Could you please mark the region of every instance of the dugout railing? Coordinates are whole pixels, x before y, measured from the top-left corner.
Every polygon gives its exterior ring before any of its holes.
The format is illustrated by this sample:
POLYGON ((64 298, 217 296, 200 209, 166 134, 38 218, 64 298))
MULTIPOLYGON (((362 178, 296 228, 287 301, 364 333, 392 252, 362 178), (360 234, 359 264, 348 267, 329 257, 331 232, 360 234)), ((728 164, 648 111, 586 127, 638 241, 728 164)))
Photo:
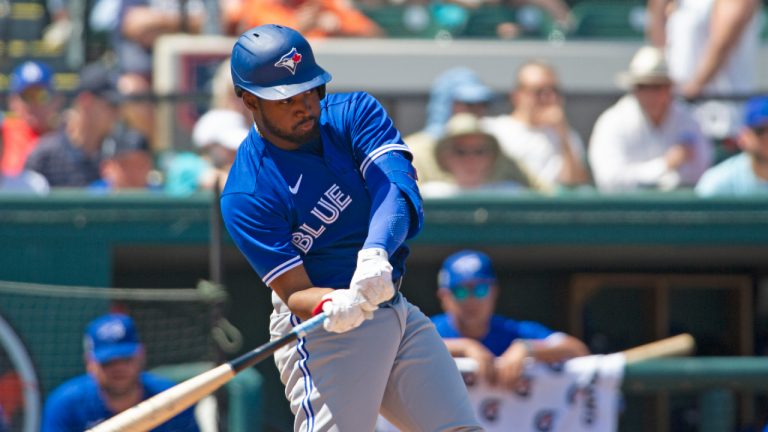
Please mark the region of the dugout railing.
MULTIPOLYGON (((765 400, 757 390, 767 373, 761 367, 766 348, 766 315, 758 304, 758 287, 768 271, 768 199, 698 199, 689 192, 603 196, 582 190, 556 196, 469 196, 458 199, 428 199, 425 203, 426 224, 422 233, 411 243, 412 253, 403 289, 408 298, 429 314, 439 311, 435 295, 437 271, 443 258, 458 248, 471 247, 487 251, 495 261, 504 290, 500 294, 499 313, 540 321, 554 328, 569 330, 569 284, 574 274, 715 275, 737 275, 747 279, 750 335, 742 334, 744 322, 738 308, 724 307, 732 301, 743 305, 742 290, 682 288, 666 303, 668 333, 689 332, 696 338, 698 358, 658 363, 627 369, 628 419, 622 430, 635 431, 651 419, 675 418, 680 405, 705 417, 715 412, 698 406, 736 392, 730 424, 763 422, 765 400), (658 401, 647 392, 670 392, 669 403, 658 401), (753 348, 748 356, 738 341, 751 339, 753 348)), ((47 198, 0 196, 0 280, 98 287, 188 287, 209 276, 211 195, 201 194, 182 198, 146 193, 97 196, 84 191, 57 191, 47 198)), ((655 340, 659 321, 649 318, 644 310, 654 310, 653 298, 641 296, 642 286, 635 291, 602 289, 584 304, 582 336, 596 353, 614 352, 655 340)), ((267 341, 269 293, 224 233, 221 261, 222 280, 228 291, 226 316, 243 334, 243 350, 267 341)), ((264 377, 266 421, 274 425, 289 425, 290 417, 273 364, 265 362, 256 368, 264 377)), ((76 341, 67 355, 78 356, 76 341)))

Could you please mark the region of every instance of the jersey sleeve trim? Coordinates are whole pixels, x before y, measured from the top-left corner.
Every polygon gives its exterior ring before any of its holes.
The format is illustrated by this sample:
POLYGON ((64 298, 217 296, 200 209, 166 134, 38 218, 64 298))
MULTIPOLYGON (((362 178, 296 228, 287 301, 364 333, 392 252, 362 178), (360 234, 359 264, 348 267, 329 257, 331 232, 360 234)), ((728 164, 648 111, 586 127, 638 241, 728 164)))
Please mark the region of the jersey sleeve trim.
POLYGON ((360 167, 360 171, 362 174, 363 178, 365 178, 367 170, 374 161, 375 159, 388 152, 393 151, 403 151, 411 155, 410 149, 406 145, 402 144, 386 144, 376 149, 368 155, 362 163, 360 167))
POLYGON ((289 270, 303 264, 300 256, 296 256, 279 265, 274 268, 263 277, 263 281, 269 286, 270 283, 278 277, 289 270))

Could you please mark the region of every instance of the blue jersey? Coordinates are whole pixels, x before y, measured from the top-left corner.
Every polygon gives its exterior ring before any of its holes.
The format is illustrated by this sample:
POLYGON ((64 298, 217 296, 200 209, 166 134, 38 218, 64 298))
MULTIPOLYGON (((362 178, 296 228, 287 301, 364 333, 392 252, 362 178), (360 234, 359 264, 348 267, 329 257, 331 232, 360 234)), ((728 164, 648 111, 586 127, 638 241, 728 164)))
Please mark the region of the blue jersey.
MULTIPOLYGON (((98 385, 91 375, 85 374, 67 381, 52 392, 45 403, 42 426, 42 432, 82 432, 115 415, 106 406, 100 395, 98 385)), ((195 432, 199 431, 194 415, 194 408, 189 408, 153 430, 157 432, 195 432)), ((174 382, 143 372, 140 377, 145 399, 149 398, 173 386, 174 382)))
MULTIPOLYGON (((303 264, 314 286, 338 288, 348 287, 356 265, 356 256, 367 238, 371 211, 371 197, 366 185, 365 175, 381 156, 391 152, 403 152, 410 160, 410 152, 383 108, 373 97, 365 93, 329 94, 321 101, 320 127, 320 142, 291 151, 282 150, 262 138, 254 127, 239 149, 221 198, 222 215, 230 235, 258 274, 267 285, 286 271, 303 264)), ((394 171, 384 170, 392 183, 396 184, 412 206, 412 223, 407 237, 415 236, 423 222, 421 200, 412 171, 398 169, 394 171)), ((404 273, 408 247, 402 244, 390 257, 395 280, 404 273)))
MULTIPOLYGON (((555 332, 541 324, 531 321, 518 321, 502 317, 494 314, 491 319, 489 331, 486 335, 480 342, 496 356, 500 356, 512 343, 516 339, 544 339, 551 335, 555 332)), ((441 337, 446 338, 457 338, 462 337, 448 314, 442 314, 431 317, 431 319, 441 337)))

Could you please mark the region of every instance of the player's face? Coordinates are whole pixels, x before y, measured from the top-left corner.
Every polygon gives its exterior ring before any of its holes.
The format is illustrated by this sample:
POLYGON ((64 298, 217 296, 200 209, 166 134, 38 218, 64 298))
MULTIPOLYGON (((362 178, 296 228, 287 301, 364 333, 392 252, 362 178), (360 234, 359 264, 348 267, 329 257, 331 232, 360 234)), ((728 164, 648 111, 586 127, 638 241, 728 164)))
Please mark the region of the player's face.
POLYGON ((639 104, 648 117, 656 124, 661 124, 672 101, 672 97, 671 84, 659 83, 661 84, 644 84, 635 86, 633 92, 639 104))
POLYGON ((518 76, 518 82, 516 90, 513 92, 512 101, 516 109, 525 110, 534 110, 553 105, 559 105, 562 101, 558 80, 556 74, 550 69, 541 65, 529 65, 521 70, 518 76))
POLYGON ((454 287, 442 295, 443 299, 442 303, 445 310, 459 321, 471 326, 486 324, 490 318, 494 310, 496 301, 497 289, 495 284, 484 281, 478 281, 477 283, 469 282, 460 286, 454 287))
POLYGON ((313 89, 286 99, 273 101, 256 98, 254 106, 249 106, 254 116, 254 120, 262 136, 278 147, 286 149, 293 149, 319 138, 320 97, 318 89, 313 89))
POLYGON ((53 128, 56 122, 56 118, 61 105, 61 99, 52 94, 48 89, 38 86, 33 86, 26 89, 19 94, 11 97, 9 103, 10 109, 27 123, 34 130, 41 133, 46 132, 53 128))
POLYGON ((134 391, 139 384, 139 378, 143 365, 143 358, 140 354, 133 357, 113 360, 103 364, 93 362, 89 366, 89 371, 97 382, 104 393, 111 397, 116 398, 127 395, 134 391))
POLYGON ((749 154, 759 162, 764 163, 768 163, 768 124, 753 128, 745 128, 741 133, 739 137, 739 144, 742 149, 749 154))
POLYGON ((465 135, 454 138, 443 153, 442 156, 443 164, 454 177, 458 185, 463 188, 475 188, 485 184, 488 180, 495 160, 496 154, 483 135, 465 135))

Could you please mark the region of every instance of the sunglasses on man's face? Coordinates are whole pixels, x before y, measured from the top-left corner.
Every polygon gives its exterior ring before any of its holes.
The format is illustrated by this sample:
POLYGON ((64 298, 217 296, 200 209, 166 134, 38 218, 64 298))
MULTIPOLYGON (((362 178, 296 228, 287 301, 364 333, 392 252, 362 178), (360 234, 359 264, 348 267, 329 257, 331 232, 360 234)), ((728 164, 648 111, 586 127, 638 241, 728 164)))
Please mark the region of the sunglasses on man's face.
POLYGON ((51 95, 49 91, 44 88, 38 87, 32 87, 25 90, 18 95, 25 103, 35 105, 43 105, 48 103, 51 99, 51 95))
POLYGON ((758 136, 764 136, 768 135, 768 125, 764 125, 759 127, 753 128, 754 133, 758 136))
POLYGON ((481 299, 487 297, 490 292, 492 283, 485 281, 486 282, 464 283, 455 285, 450 288, 455 299, 459 301, 463 301, 470 297, 481 299))

